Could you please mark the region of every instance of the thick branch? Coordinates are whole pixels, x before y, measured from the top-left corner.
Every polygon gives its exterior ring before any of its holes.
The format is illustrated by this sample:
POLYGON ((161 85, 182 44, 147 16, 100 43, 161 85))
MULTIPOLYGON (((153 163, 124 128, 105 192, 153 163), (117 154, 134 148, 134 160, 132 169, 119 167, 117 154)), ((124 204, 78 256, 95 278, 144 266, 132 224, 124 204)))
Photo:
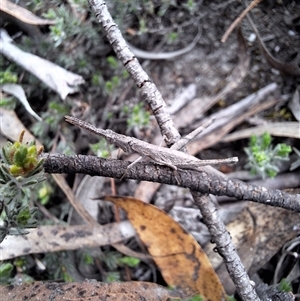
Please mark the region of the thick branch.
POLYGON ((92 176, 102 176, 107 177, 120 178, 125 174, 124 178, 156 182, 174 185, 179 185, 205 194, 224 195, 236 198, 240 200, 247 200, 273 206, 285 208, 296 212, 300 212, 300 194, 292 195, 279 190, 269 189, 262 187, 251 185, 238 180, 228 178, 209 166, 201 167, 201 171, 187 170, 178 169, 176 172, 171 168, 152 163, 138 163, 134 166, 128 169, 126 168, 131 162, 111 159, 104 159, 93 156, 86 156, 82 155, 72 156, 67 156, 58 154, 45 155, 44 169, 46 173, 79 173, 88 174, 92 176))
POLYGON ((192 194, 194 198, 196 204, 201 211, 203 218, 204 222, 207 226, 211 235, 211 239, 215 242, 219 253, 223 258, 227 268, 229 274, 241 296, 243 300, 256 300, 257 297, 253 286, 250 281, 249 277, 239 257, 233 244, 229 233, 226 228, 225 224, 220 220, 218 214, 217 209, 214 204, 210 199, 208 195, 202 195, 198 192, 193 191, 192 194))

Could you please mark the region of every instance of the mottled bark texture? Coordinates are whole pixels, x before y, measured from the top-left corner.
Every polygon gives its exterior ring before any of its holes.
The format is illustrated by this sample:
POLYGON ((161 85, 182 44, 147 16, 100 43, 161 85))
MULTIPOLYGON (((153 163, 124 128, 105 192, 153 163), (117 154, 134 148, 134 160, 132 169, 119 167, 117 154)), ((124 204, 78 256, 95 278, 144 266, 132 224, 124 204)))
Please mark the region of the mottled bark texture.
POLYGON ((239 200, 246 200, 283 208, 291 210, 296 212, 300 212, 300 195, 292 195, 279 190, 269 189, 262 187, 251 185, 238 180, 228 178, 217 173, 211 172, 209 166, 203 167, 203 171, 185 170, 179 169, 176 171, 168 167, 152 163, 138 163, 129 169, 126 167, 131 163, 126 161, 111 159, 104 159, 93 156, 75 155, 77 156, 67 156, 59 154, 44 155, 45 156, 44 168, 46 173, 65 173, 72 174, 77 173, 88 174, 92 176, 100 176, 116 178, 120 178, 125 174, 124 179, 132 179, 176 185, 189 188, 194 191, 197 191, 206 194, 210 193, 219 196, 224 195, 234 197, 239 200))
POLYGON ((229 233, 226 228, 225 224, 219 220, 219 216, 215 204, 211 201, 209 196, 194 191, 192 194, 194 198, 196 204, 201 211, 204 222, 208 228, 211 235, 211 240, 216 243, 216 247, 219 253, 223 258, 227 268, 229 274, 232 280, 235 284, 240 296, 244 300, 256 300, 257 296, 255 291, 251 285, 249 277, 233 244, 229 233))

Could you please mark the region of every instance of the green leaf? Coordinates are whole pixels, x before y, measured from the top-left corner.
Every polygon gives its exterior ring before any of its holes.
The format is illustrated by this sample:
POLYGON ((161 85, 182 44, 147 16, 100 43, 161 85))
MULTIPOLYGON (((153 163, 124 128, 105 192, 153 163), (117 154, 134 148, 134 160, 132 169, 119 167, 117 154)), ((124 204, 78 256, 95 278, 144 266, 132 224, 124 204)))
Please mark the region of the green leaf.
POLYGON ((265 133, 259 137, 255 136, 251 136, 249 142, 249 147, 244 149, 248 158, 248 162, 245 168, 249 168, 251 170, 251 174, 259 174, 264 178, 267 176, 272 178, 276 176, 279 170, 278 167, 280 160, 287 160, 288 156, 291 151, 291 146, 284 144, 279 144, 275 146, 271 145, 272 138, 269 133, 265 133))
POLYGON ((94 263, 94 259, 90 254, 86 253, 85 253, 83 257, 84 263, 87 264, 92 264, 94 263))
POLYGON ((74 278, 66 272, 63 272, 63 280, 66 282, 74 282, 74 278))
POLYGON ((194 296, 188 299, 187 301, 203 301, 204 300, 202 296, 198 295, 194 296))
POLYGON ((271 135, 269 133, 265 132, 263 135, 261 141, 262 139, 262 149, 265 149, 271 145, 271 141, 272 141, 271 135))
POLYGON ((277 147, 278 148, 277 153, 278 156, 285 157, 289 155, 289 152, 290 154, 292 150, 290 146, 285 144, 278 144, 277 147))
POLYGON ((120 273, 118 272, 108 272, 104 281, 105 282, 111 283, 112 282, 120 281, 121 277, 120 278, 120 273))
POLYGON ((257 138, 258 140, 257 136, 253 135, 251 135, 250 140, 250 144, 249 142, 250 146, 254 147, 252 146, 256 146, 257 142, 257 138))
POLYGON ((3 283, 7 283, 7 282, 11 276, 12 270, 13 272, 14 266, 10 263, 1 263, 0 266, 0 282, 3 283))
POLYGON ((290 292, 292 291, 292 287, 290 282, 287 279, 283 278, 280 282, 278 288, 281 291, 286 292, 290 292))
POLYGON ((23 166, 28 152, 27 148, 21 145, 17 150, 15 153, 14 158, 14 159, 13 163, 21 167, 23 166))
POLYGON ((277 171, 272 169, 267 169, 266 172, 268 176, 268 177, 273 178, 277 175, 277 171))
POLYGON ((133 257, 132 257, 127 256, 123 257, 118 260, 119 262, 119 263, 127 265, 130 267, 134 267, 138 265, 140 263, 140 259, 133 257))
POLYGON ((23 168, 19 166, 15 165, 11 165, 9 170, 11 175, 13 175, 15 177, 22 175, 24 172, 23 168))
POLYGON ((6 71, 0 71, 0 85, 2 85, 8 83, 17 83, 18 79, 17 74, 14 73, 9 70, 4 70, 6 71))
POLYGON ((119 65, 119 61, 113 56, 108 56, 107 58, 107 62, 110 66, 112 69, 116 69, 119 65))
POLYGON ((24 226, 28 223, 28 221, 31 217, 30 211, 28 207, 25 208, 19 212, 16 218, 16 221, 19 225, 24 226))

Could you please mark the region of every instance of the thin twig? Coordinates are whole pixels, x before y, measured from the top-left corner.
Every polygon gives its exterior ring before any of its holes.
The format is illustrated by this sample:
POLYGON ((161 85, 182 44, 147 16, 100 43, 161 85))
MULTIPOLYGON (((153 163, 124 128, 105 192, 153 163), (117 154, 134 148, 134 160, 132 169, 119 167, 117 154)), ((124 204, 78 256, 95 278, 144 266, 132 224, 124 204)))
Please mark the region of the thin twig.
POLYGON ((198 42, 200 38, 202 33, 200 29, 199 29, 197 34, 191 43, 187 46, 182 49, 176 51, 166 52, 160 52, 156 53, 156 52, 145 51, 135 47, 127 42, 127 43, 132 51, 136 57, 149 60, 169 60, 185 54, 189 52, 195 47, 198 42))
POLYGON ((258 3, 262 1, 263 0, 253 0, 247 8, 240 14, 238 18, 235 19, 235 20, 226 31, 221 40, 223 43, 226 42, 226 41, 231 33, 234 29, 241 21, 251 9, 253 9, 258 3))
POLYGON ((89 2, 95 12, 97 19, 100 23, 107 38, 121 63, 122 63, 132 78, 139 89, 142 97, 149 106, 154 114, 161 131, 162 136, 166 138, 166 143, 169 147, 176 142, 180 137, 180 135, 175 127, 171 118, 166 109, 166 105, 161 94, 155 85, 143 69, 135 56, 130 49, 120 30, 110 14, 104 1, 98 0, 89 0, 89 2))

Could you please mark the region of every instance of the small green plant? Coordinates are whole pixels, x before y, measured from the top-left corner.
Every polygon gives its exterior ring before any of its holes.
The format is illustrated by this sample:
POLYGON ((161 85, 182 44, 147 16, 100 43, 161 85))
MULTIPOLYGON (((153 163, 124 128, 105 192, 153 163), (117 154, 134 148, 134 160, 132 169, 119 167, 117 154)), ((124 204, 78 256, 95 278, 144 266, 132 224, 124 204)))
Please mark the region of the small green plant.
POLYGON ((55 25, 50 25, 50 36, 54 44, 55 49, 68 39, 72 38, 82 30, 79 29, 80 25, 80 20, 73 15, 69 9, 64 5, 54 8, 50 8, 47 13, 43 16, 49 19, 55 20, 55 25))
POLYGON ((288 160, 289 153, 291 152, 291 146, 284 144, 277 144, 275 147, 271 145, 272 139, 269 133, 265 133, 261 136, 251 136, 248 147, 244 149, 248 157, 248 164, 244 167, 250 169, 251 174, 259 174, 262 178, 271 177, 275 177, 279 171, 278 166, 279 162, 283 160, 288 160))
POLYGON ((147 32, 148 31, 146 21, 144 18, 140 18, 139 21, 139 34, 142 34, 147 32))
POLYGON ((11 278, 12 276, 12 272, 14 268, 14 267, 11 263, 7 262, 0 264, 0 284, 6 284, 10 283, 11 278))
POLYGON ((109 270, 113 270, 117 269, 119 260, 122 256, 120 252, 106 250, 106 251, 103 252, 100 258, 101 261, 103 261, 109 270))
POLYGON ((178 33, 174 32, 171 32, 168 36, 168 44, 172 44, 178 40, 178 33))
POLYGON ((41 183, 39 188, 38 189, 38 198, 40 202, 43 206, 47 204, 48 203, 52 193, 53 193, 53 190, 50 184, 45 182, 41 183))
POLYGON ((0 71, 0 84, 3 85, 1 84, 12 83, 17 83, 18 79, 17 74, 16 74, 12 72, 8 69, 4 71, 0 71))
MULTIPOLYGON (((57 17, 55 26, 50 26, 50 36, 52 39, 54 43, 54 46, 57 47, 62 44, 62 43, 66 38, 66 33, 64 30, 64 19, 62 18, 58 18, 57 17)), ((51 16, 51 12, 50 11, 48 16, 51 16)))
MULTIPOLYGON (((109 68, 113 73, 114 74, 109 77, 109 79, 105 81, 105 89, 104 89, 106 94, 109 95, 117 91, 119 87, 120 88, 122 81, 122 80, 127 79, 129 75, 128 72, 121 67, 119 61, 113 56, 109 56, 106 61, 107 61, 109 68)), ((98 81, 101 85, 102 80, 98 75, 98 81)))
POLYGON ((107 94, 111 94, 120 84, 119 76, 115 75, 110 79, 112 80, 108 80, 105 84, 105 89, 107 93, 107 94))
POLYGON ((83 256, 84 263, 88 265, 90 264, 94 264, 94 260, 93 256, 88 253, 84 253, 83 256))
POLYGON ((101 139, 100 139, 98 143, 93 144, 89 144, 90 147, 93 153, 99 157, 103 158, 107 158, 109 157, 111 152, 112 152, 113 148, 112 146, 107 144, 106 140, 103 138, 101 139))
POLYGON ((91 81, 93 86, 103 85, 104 81, 104 80, 101 74, 98 72, 99 73, 95 73, 92 75, 92 79, 91 81))
POLYGON ((194 0, 188 0, 186 4, 185 2, 183 5, 183 7, 187 9, 191 15, 194 15, 196 11, 197 7, 197 5, 194 0))
POLYGON ((126 265, 130 267, 134 267, 138 265, 140 263, 140 259, 133 257, 127 256, 125 256, 123 257, 118 260, 119 264, 126 265))
POLYGON ((39 10, 42 9, 43 5, 44 5, 42 0, 30 0, 32 1, 27 1, 26 5, 28 6, 26 7, 34 13, 39 10))
POLYGON ((107 273, 103 281, 106 282, 120 281, 121 279, 121 275, 118 269, 121 266, 127 265, 127 266, 132 268, 137 266, 140 262, 141 261, 137 258, 132 257, 128 256, 122 256, 122 254, 116 251, 106 250, 101 254, 99 258, 105 265, 107 268, 107 273))
POLYGON ((70 274, 70 270, 71 271, 73 267, 71 263, 70 262, 70 252, 62 251, 64 252, 46 253, 44 258, 42 260, 43 265, 46 267, 47 271, 47 275, 48 279, 54 280, 57 281, 65 280, 67 282, 74 281, 74 280, 70 274))
POLYGON ((139 103, 135 105, 134 104, 133 108, 128 108, 130 107, 126 106, 123 108, 123 114, 127 115, 127 121, 128 131, 132 130, 134 128, 140 129, 148 125, 149 125, 150 119, 150 113, 144 109, 143 104, 144 103, 139 103))
POLYGON ((0 107, 4 108, 8 110, 14 110, 16 105, 16 101, 15 101, 14 97, 2 97, 0 100, 0 107))
POLYGON ((200 295, 196 295, 192 297, 187 300, 188 301, 203 301, 204 300, 202 296, 200 295))
POLYGON ((43 159, 38 157, 44 148, 37 149, 35 141, 27 144, 22 143, 25 131, 23 131, 20 136, 19 140, 14 143, 8 142, 0 151, 0 207, 0 241, 1 243, 7 234, 13 235, 20 234, 24 234, 29 233, 24 229, 29 228, 36 227, 37 223, 35 216, 37 208, 30 208, 28 204, 24 204, 25 188, 36 184, 44 180, 44 178, 41 174, 43 169, 43 159))
POLYGON ((70 275, 65 267, 66 266, 62 266, 61 268, 62 272, 62 277, 65 283, 66 282, 74 282, 74 278, 70 275))
POLYGON ((280 282, 278 286, 278 289, 283 292, 290 292, 292 291, 292 287, 290 282, 287 279, 283 278, 280 282))
POLYGON ((105 278, 104 279, 103 278, 104 282, 108 283, 120 281, 121 279, 120 274, 121 273, 112 271, 107 273, 105 278))
POLYGON ((108 64, 111 67, 109 68, 116 69, 119 67, 119 61, 113 56, 108 56, 106 60, 108 64))
POLYGON ((47 54, 47 58, 61 66, 77 73, 88 76, 96 71, 95 65, 92 62, 91 58, 87 53, 87 49, 84 47, 77 47, 80 45, 84 45, 89 49, 96 45, 99 45, 101 38, 97 31, 97 27, 93 25, 94 15, 92 15, 88 18, 81 18, 78 16, 84 16, 90 8, 87 2, 82 0, 76 1, 71 0, 68 5, 61 2, 56 5, 54 0, 51 3, 43 1, 44 5, 41 11, 45 11, 43 17, 55 21, 55 24, 50 26, 50 33, 45 40, 41 42, 38 48, 38 52, 41 56, 47 54))

